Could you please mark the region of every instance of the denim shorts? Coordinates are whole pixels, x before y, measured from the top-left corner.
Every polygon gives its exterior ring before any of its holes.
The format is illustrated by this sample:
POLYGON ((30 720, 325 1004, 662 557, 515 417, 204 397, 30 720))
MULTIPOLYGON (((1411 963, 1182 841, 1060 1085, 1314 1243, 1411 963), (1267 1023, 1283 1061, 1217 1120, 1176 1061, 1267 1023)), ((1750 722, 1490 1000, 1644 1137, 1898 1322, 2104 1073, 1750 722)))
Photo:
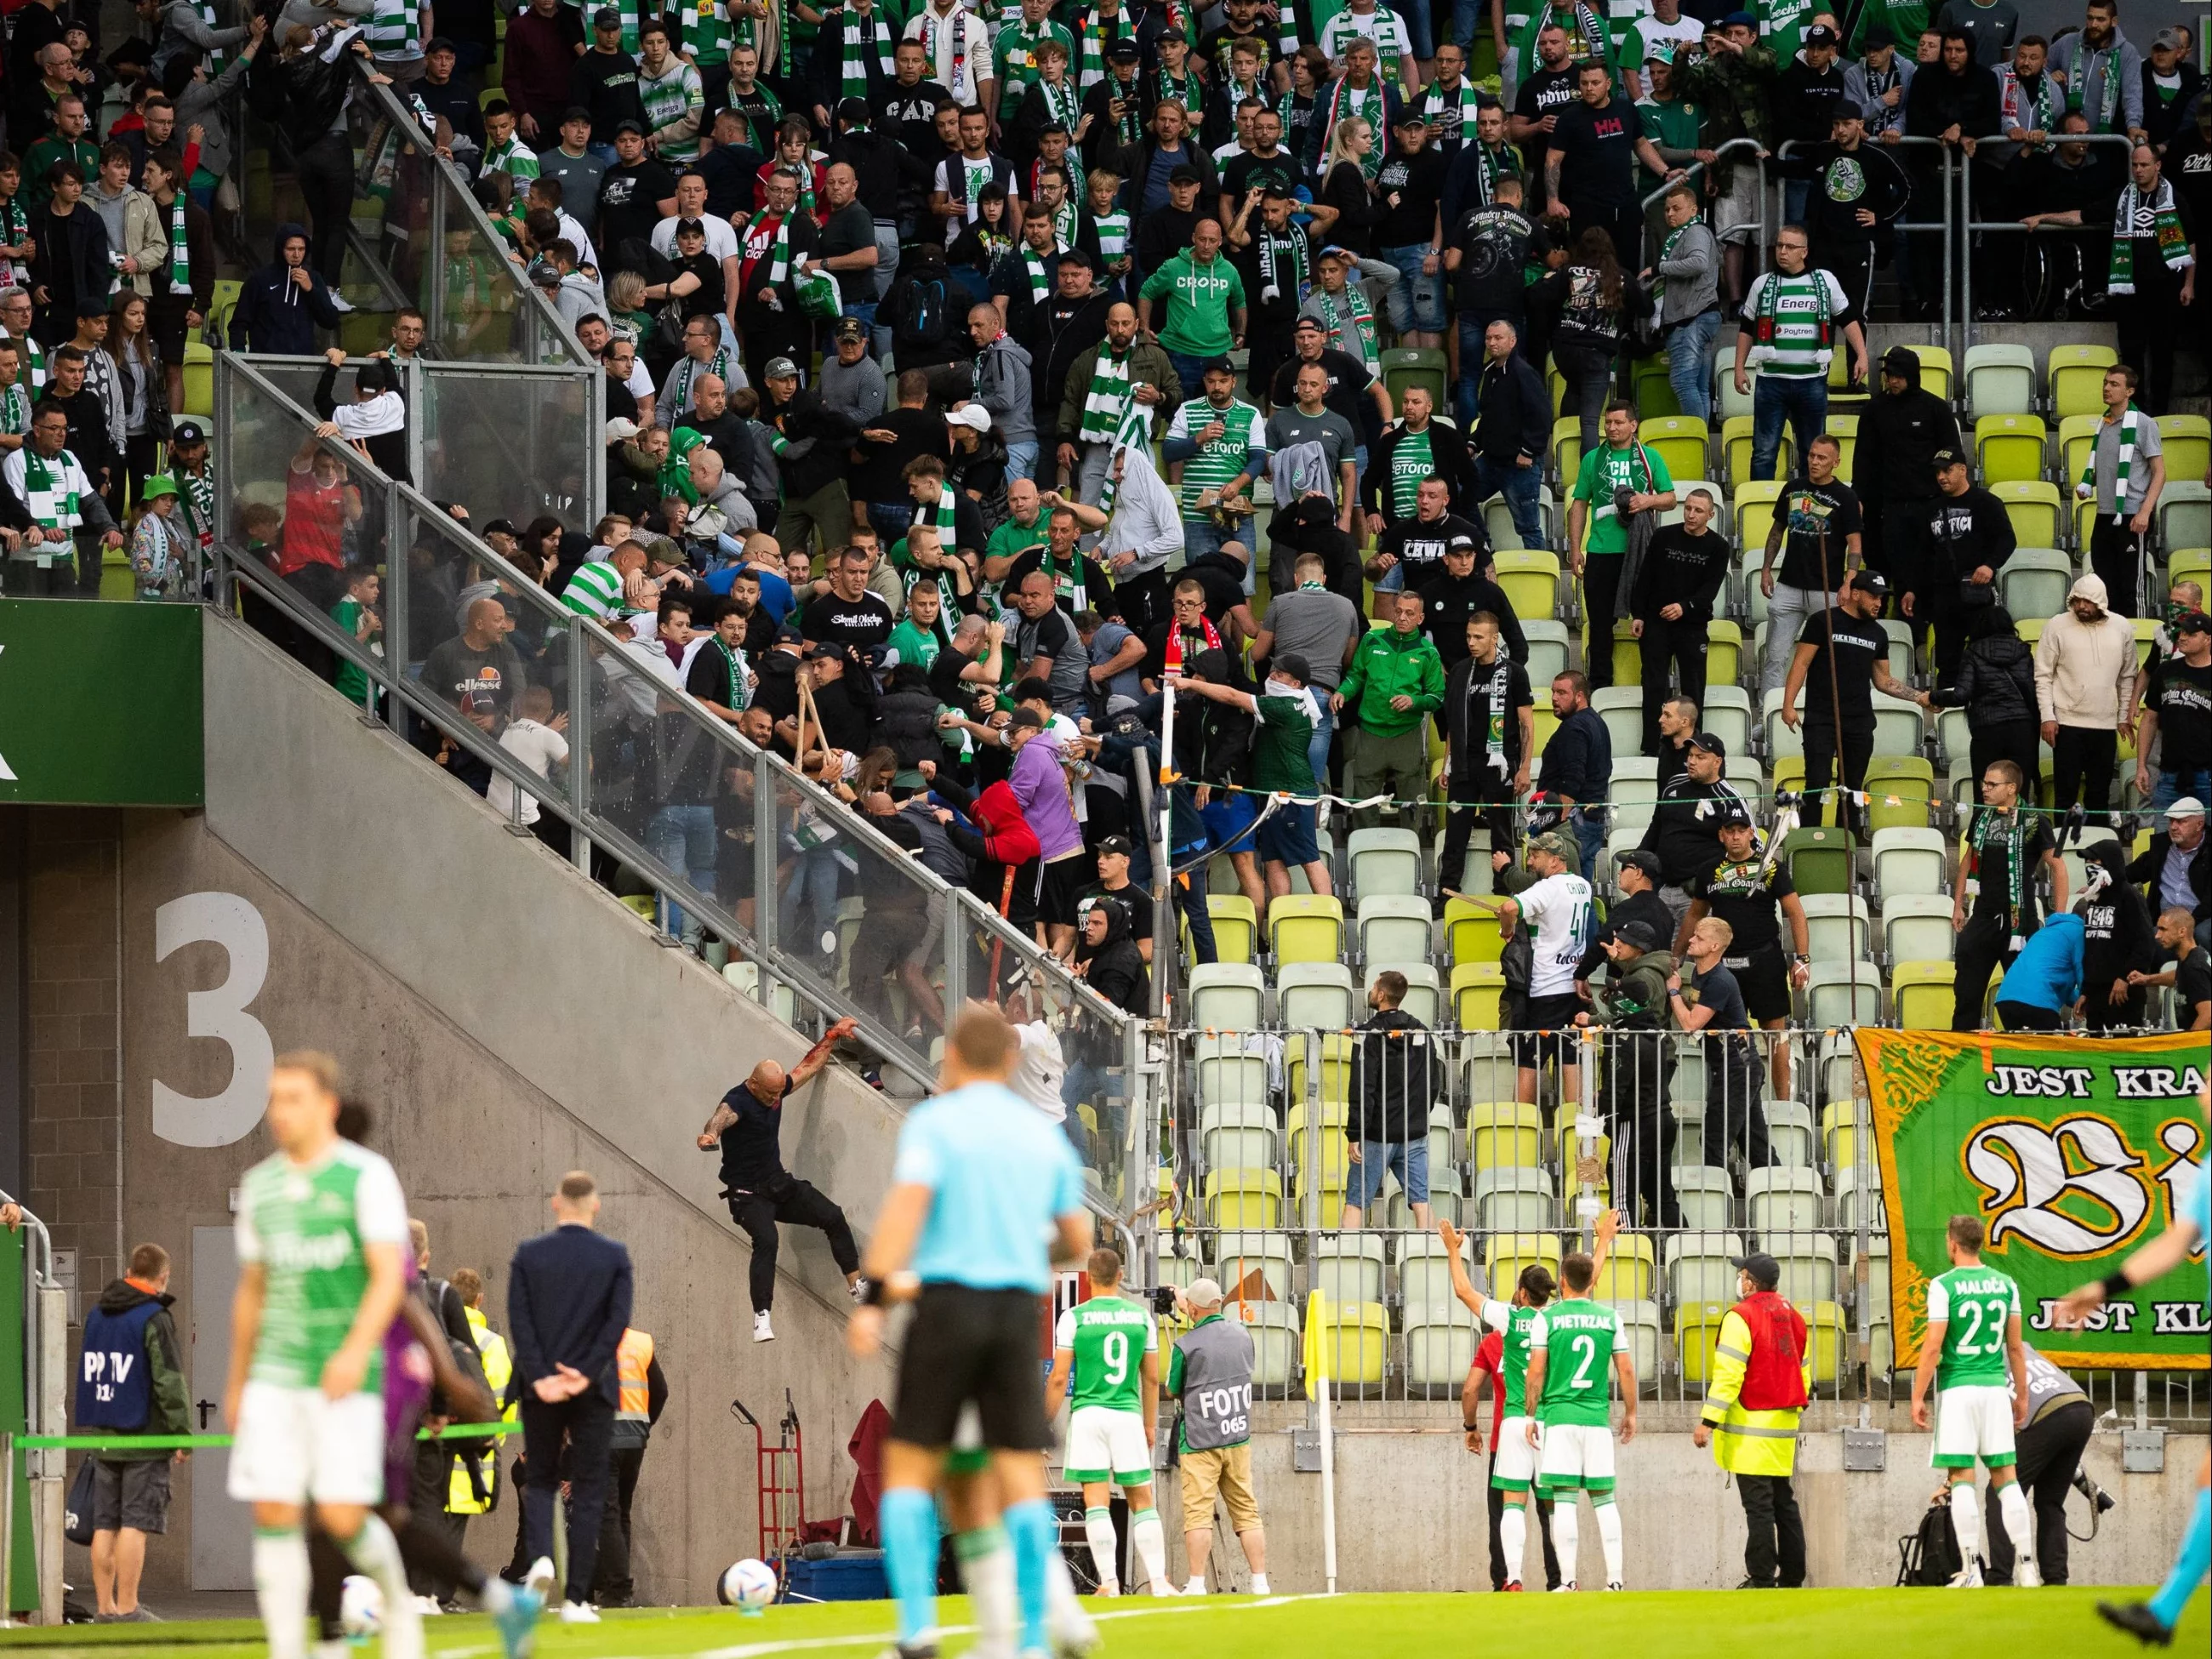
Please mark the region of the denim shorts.
POLYGON ((1385 1173, 1395 1168, 1409 1204, 1426 1204, 1429 1200, 1428 1146, 1425 1137, 1401 1143, 1361 1141, 1359 1163, 1349 1165, 1346 1203, 1365 1210, 1381 1195, 1385 1173))
POLYGON ((1289 804, 1280 807, 1257 829, 1256 838, 1257 851, 1263 863, 1280 862, 1289 868, 1318 861, 1321 857, 1316 830, 1316 808, 1313 805, 1289 804))
POLYGON ((1200 812, 1210 842, 1216 849, 1228 854, 1255 851, 1250 829, 1258 812, 1252 796, 1241 793, 1216 793, 1200 812))

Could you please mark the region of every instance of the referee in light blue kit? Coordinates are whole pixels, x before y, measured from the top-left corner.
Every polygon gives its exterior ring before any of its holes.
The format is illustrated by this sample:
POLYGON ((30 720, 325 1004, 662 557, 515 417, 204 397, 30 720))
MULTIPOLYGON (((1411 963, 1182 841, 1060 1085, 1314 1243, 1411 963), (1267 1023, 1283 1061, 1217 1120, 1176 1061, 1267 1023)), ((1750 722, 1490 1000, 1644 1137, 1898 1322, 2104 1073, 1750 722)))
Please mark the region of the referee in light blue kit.
POLYGON ((908 1113, 899 1137, 892 1183, 863 1261, 866 1302, 852 1315, 848 1346, 865 1358, 880 1344, 886 1303, 913 1297, 917 1303, 902 1355, 890 1437, 884 1447, 878 1522, 898 1614, 897 1654, 907 1659, 936 1655, 935 1591, 940 1531, 934 1493, 963 1408, 972 1401, 1000 1486, 1006 1528, 1012 1545, 1024 1658, 1047 1651, 1048 1575, 1059 1528, 1047 1495, 1044 1454, 1049 1444, 1038 1342, 1053 1266, 1082 1261, 1093 1241, 1079 1164, 1060 1128, 1006 1086, 1019 1052, 1016 1032, 996 1009, 972 1004, 954 1024, 945 1052, 939 1092, 908 1113))

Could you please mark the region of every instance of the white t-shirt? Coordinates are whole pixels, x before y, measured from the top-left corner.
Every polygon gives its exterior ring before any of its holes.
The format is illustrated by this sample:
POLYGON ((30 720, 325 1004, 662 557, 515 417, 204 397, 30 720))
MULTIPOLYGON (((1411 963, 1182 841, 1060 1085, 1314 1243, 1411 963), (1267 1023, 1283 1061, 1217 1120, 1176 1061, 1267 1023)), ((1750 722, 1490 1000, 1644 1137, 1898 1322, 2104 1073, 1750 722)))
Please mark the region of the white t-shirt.
POLYGON ((1061 1092, 1066 1066, 1057 1035, 1042 1021, 1030 1021, 1016 1026, 1020 1048, 1015 1070, 1008 1083, 1012 1091, 1055 1122, 1065 1121, 1066 1109, 1061 1092))
MULTIPOLYGON (((500 746, 542 778, 548 775, 550 763, 567 762, 570 751, 564 735, 529 718, 510 720, 500 739, 500 746)), ((538 800, 526 791, 520 791, 502 774, 494 773, 487 792, 487 801, 500 813, 527 826, 537 822, 541 813, 538 800), (515 809, 518 794, 521 804, 519 814, 515 809)))
POLYGON ((1652 15, 1644 15, 1631 25, 1623 40, 1622 68, 1635 70, 1641 76, 1645 71, 1645 65, 1651 46, 1661 42, 1672 42, 1678 50, 1684 45, 1701 41, 1704 24, 1686 15, 1680 15, 1674 23, 1667 23, 1652 15))
MULTIPOLYGON (((737 234, 728 221, 713 213, 702 213, 699 221, 704 231, 706 252, 718 260, 737 256, 740 252, 737 234)), ((649 244, 653 250, 665 258, 674 258, 674 234, 678 218, 672 216, 659 221, 649 235, 649 244)))
POLYGON ((1592 927, 1592 890, 1590 884, 1577 874, 1563 872, 1542 878, 1517 896, 1522 917, 1533 932, 1534 960, 1529 992, 1531 998, 1568 994, 1573 992, 1577 969, 1589 944, 1592 927))

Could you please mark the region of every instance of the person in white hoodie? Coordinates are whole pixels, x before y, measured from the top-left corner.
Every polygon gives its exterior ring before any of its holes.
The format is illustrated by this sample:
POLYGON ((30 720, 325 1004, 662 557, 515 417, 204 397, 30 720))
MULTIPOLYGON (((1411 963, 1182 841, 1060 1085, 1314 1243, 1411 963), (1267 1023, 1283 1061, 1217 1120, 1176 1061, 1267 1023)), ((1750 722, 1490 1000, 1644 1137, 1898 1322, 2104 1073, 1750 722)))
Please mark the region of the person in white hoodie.
POLYGON ((2061 814, 2081 800, 2092 813, 2106 811, 2117 766, 2118 734, 2130 720, 2137 669, 2133 622, 2109 612, 2106 586, 2094 574, 2079 577, 2069 591, 2068 610, 2047 622, 2035 653, 2035 677, 2042 739, 2052 748, 2054 806, 2061 814))

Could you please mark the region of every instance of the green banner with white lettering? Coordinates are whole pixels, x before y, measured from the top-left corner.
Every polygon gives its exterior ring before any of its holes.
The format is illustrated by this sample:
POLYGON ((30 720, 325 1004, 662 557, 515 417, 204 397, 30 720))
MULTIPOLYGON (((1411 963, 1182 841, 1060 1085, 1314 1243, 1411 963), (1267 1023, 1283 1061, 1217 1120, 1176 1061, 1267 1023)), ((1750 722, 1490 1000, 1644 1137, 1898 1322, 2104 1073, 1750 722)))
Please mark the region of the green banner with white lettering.
POLYGON ((202 613, 197 605, 0 599, 0 802, 21 804, 194 806, 204 804, 202 613))
POLYGON ((2170 1225, 2185 1183, 2205 1178, 2207 1040, 2202 1032, 2117 1039, 1857 1029, 1854 1035, 1868 1081, 1891 1249, 1892 1327, 1899 1366, 1913 1366, 1924 1329, 1929 1283, 1950 1266, 1945 1235, 1952 1214, 1978 1216, 1987 1237, 1982 1259, 2019 1283, 2026 1341, 2057 1365, 2093 1369, 2206 1370, 2212 1358, 2203 1244, 2183 1267, 2101 1308, 2082 1330, 2059 1329, 2052 1304, 2069 1291, 2115 1272, 2126 1256, 2170 1225))

